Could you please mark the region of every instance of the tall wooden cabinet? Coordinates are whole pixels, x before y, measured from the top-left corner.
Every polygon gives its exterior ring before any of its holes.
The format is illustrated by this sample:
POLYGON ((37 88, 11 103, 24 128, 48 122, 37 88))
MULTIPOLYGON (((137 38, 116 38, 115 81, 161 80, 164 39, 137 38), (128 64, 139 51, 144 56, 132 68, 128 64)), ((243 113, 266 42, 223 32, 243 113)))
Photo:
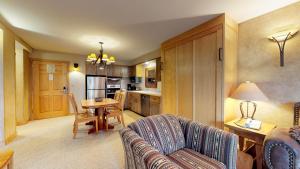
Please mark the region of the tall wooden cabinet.
POLYGON ((185 117, 206 124, 222 128, 224 123, 224 109, 226 109, 225 100, 236 84, 237 76, 236 70, 237 64, 237 42, 238 28, 236 23, 230 19, 224 14, 173 38, 165 42, 161 45, 162 65, 162 113, 169 113, 185 117))

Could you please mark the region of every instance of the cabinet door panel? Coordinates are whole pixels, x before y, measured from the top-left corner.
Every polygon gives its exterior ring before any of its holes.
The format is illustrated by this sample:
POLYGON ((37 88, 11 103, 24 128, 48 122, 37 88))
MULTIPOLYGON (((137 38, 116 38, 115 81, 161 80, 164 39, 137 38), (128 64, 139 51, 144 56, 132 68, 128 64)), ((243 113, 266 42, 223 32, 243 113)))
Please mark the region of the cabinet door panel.
POLYGON ((89 75, 96 75, 96 65, 90 64, 92 63, 86 63, 86 74, 89 75))
POLYGON ((195 97, 194 95, 195 101, 195 120, 204 124, 216 126, 216 103, 217 105, 216 98, 216 91, 217 84, 216 86, 217 78, 217 61, 218 63, 217 56, 218 52, 217 41, 217 33, 216 32, 207 35, 203 37, 199 38, 194 41, 195 45, 195 55, 194 59, 195 69, 195 77, 194 81, 195 85, 195 97))
POLYGON ((165 113, 177 115, 177 98, 176 78, 176 47, 174 47, 169 49, 165 49, 164 54, 163 62, 164 66, 163 70, 162 95, 162 114, 167 114, 165 113))
POLYGON ((177 47, 177 72, 178 92, 177 90, 178 96, 178 115, 182 116, 189 119, 193 119, 193 41, 192 41, 182 44, 177 47))

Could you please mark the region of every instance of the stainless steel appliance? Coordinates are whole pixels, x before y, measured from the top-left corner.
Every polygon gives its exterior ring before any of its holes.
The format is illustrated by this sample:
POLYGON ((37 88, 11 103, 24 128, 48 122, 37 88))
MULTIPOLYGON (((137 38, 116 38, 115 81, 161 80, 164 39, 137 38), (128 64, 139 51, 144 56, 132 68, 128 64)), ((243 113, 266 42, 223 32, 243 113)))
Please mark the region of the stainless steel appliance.
POLYGON ((98 76, 87 75, 86 78, 86 99, 104 98, 106 97, 106 77, 98 76))
POLYGON ((150 97, 151 96, 142 94, 141 97, 141 105, 142 103, 141 108, 141 115, 146 116, 144 117, 150 116, 150 97))
POLYGON ((121 88, 121 78, 107 78, 107 88, 121 88))
POLYGON ((121 78, 107 78, 106 87, 106 96, 109 98, 114 98, 115 93, 116 91, 121 89, 121 78))

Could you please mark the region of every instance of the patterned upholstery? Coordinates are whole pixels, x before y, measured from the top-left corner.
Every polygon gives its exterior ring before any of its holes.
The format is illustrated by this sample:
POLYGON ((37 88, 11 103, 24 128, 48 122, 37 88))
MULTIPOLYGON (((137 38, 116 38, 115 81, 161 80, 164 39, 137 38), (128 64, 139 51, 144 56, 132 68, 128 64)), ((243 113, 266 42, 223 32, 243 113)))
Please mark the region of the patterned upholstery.
POLYGON ((162 153, 166 155, 185 147, 185 141, 183 133, 180 124, 178 120, 175 116, 167 115, 155 115, 157 116, 153 116, 146 118, 141 119, 136 122, 129 125, 129 129, 130 128, 143 138, 154 147, 157 149, 162 153))
POLYGON ((184 148, 173 153, 168 156, 171 161, 175 163, 179 166, 185 169, 189 169, 194 168, 199 169, 197 168, 206 169, 226 169, 226 166, 222 163, 214 159, 208 157, 190 149, 184 148))
POLYGON ((159 115, 155 116, 147 117, 129 125, 129 128, 121 129, 120 134, 123 142, 126 158, 126 169, 171 169, 194 168, 212 168, 210 169, 219 168, 236 169, 237 149, 237 136, 215 128, 207 126, 170 115, 159 115))
POLYGON ((172 162, 165 156, 160 153, 143 139, 133 131, 127 128, 120 130, 120 134, 122 139, 125 152, 125 168, 128 169, 144 169, 148 168, 155 169, 181 169, 177 165, 172 162))
POLYGON ((237 156, 237 148, 236 150, 238 138, 235 134, 226 132, 222 130, 212 127, 206 126, 195 122, 189 121, 189 122, 182 120, 178 120, 182 123, 187 123, 180 126, 185 126, 184 130, 185 134, 186 142, 186 148, 189 148, 202 154, 222 162, 229 168, 235 168, 236 164, 237 156))

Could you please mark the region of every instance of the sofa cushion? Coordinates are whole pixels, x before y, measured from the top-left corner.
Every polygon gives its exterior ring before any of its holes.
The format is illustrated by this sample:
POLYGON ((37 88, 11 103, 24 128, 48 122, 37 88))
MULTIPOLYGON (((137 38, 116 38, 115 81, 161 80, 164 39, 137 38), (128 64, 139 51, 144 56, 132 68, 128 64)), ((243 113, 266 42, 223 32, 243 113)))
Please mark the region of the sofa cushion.
POLYGON ((171 161, 175 163, 179 166, 184 169, 226 169, 226 166, 222 163, 214 159, 208 157, 190 149, 185 148, 168 155, 168 157, 171 161))
POLYGON ((177 118, 175 116, 171 115, 154 115, 156 116, 152 116, 141 119, 135 122, 130 124, 128 127, 135 131, 135 132, 143 138, 150 144, 162 153, 165 154, 169 154, 174 152, 180 149, 185 147, 185 140, 183 132, 177 118))

